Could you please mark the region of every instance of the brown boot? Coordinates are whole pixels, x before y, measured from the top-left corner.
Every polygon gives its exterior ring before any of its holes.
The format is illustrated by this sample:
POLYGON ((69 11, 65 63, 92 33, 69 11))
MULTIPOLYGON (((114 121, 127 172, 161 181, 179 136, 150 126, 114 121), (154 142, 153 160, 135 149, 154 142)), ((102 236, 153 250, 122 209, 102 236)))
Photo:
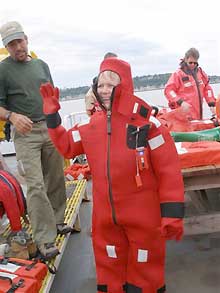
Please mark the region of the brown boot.
POLYGON ((58 249, 55 244, 56 243, 44 243, 46 244, 42 244, 38 245, 38 248, 41 254, 45 260, 49 260, 55 257, 60 253, 58 249))
POLYGON ((65 223, 60 223, 62 224, 58 224, 56 225, 57 229, 57 234, 64 235, 70 233, 74 232, 73 231, 73 228, 65 223))
POLYGON ((13 238, 12 236, 10 243, 10 247, 9 256, 11 257, 23 259, 29 259, 29 254, 26 241, 25 239, 18 236, 14 236, 13 238))
POLYGON ((36 256, 37 252, 37 247, 32 238, 30 234, 23 230, 17 233, 17 235, 18 235, 25 239, 26 241, 27 246, 29 254, 29 258, 34 258, 36 256))
POLYGON ((35 243, 33 241, 31 237, 30 240, 27 240, 27 246, 30 259, 31 258, 32 258, 36 257, 37 251, 37 247, 35 243))

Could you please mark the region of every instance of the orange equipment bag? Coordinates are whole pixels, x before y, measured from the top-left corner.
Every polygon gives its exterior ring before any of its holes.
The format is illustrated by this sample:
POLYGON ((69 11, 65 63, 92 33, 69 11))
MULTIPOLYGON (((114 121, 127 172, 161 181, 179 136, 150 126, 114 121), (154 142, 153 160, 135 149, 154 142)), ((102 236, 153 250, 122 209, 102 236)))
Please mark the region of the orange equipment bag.
POLYGON ((34 279, 17 276, 16 274, 12 274, 4 272, 0 272, 0 293, 15 293, 13 292, 20 293, 38 293, 39 291, 37 283, 38 282, 34 279))
POLYGON ((64 170, 64 174, 68 180, 72 180, 89 179, 91 174, 90 169, 88 165, 89 164, 80 164, 76 163, 76 164, 71 165, 64 170))
POLYGON ((183 109, 179 108, 172 110, 163 108, 163 109, 160 110, 156 117, 159 121, 169 129, 169 131, 177 131, 175 132, 189 131, 190 126, 190 122, 187 116, 182 110, 183 109))
POLYGON ((175 143, 180 160, 181 167, 182 169, 187 168, 202 166, 211 165, 220 165, 220 143, 215 141, 200 141, 196 142, 179 142, 175 143))
POLYGON ((157 119, 171 131, 178 132, 188 132, 209 129, 216 127, 220 125, 220 121, 219 117, 213 117, 212 119, 194 120, 189 120, 189 118, 186 113, 185 114, 181 108, 178 108, 173 110, 167 109, 161 109, 157 115, 157 119))
POLYGON ((5 272, 9 273, 14 274, 21 277, 30 278, 36 280, 38 289, 40 289, 42 284, 42 282, 46 275, 48 270, 46 264, 40 262, 13 258, 8 258, 0 257, 0 272, 5 272))

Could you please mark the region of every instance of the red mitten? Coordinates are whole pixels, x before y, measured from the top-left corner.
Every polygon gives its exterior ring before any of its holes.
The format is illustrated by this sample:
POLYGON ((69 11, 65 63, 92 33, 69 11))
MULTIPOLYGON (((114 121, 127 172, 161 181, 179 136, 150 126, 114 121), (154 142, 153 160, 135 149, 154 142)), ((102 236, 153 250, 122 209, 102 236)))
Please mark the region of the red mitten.
POLYGON ((183 219, 181 218, 173 218, 163 217, 161 221, 161 232, 162 236, 166 238, 166 240, 170 240, 174 239, 177 241, 181 240, 182 238, 184 229, 183 228, 183 219))
POLYGON ((60 110, 59 97, 59 90, 57 87, 53 87, 48 81, 48 83, 42 84, 40 88, 40 92, 43 99, 43 110, 44 114, 52 114, 58 112, 59 108, 60 110))

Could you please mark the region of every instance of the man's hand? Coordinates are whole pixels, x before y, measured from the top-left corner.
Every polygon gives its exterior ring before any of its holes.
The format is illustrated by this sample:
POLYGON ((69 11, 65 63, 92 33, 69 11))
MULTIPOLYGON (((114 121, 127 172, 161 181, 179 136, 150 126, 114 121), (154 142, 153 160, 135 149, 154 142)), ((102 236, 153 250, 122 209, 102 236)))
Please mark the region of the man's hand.
POLYGON ((161 232, 162 236, 166 238, 166 240, 170 240, 174 239, 177 241, 181 240, 183 235, 183 219, 179 218, 173 218, 163 217, 161 221, 161 232))
POLYGON ((32 126, 33 122, 26 116, 12 112, 11 117, 10 115, 10 120, 18 132, 24 134, 31 131, 32 130, 32 126))
POLYGON ((53 87, 50 83, 44 83, 46 84, 42 84, 40 88, 40 92, 43 99, 43 110, 44 114, 52 114, 58 112, 59 108, 60 110, 59 97, 59 90, 57 87, 53 87))

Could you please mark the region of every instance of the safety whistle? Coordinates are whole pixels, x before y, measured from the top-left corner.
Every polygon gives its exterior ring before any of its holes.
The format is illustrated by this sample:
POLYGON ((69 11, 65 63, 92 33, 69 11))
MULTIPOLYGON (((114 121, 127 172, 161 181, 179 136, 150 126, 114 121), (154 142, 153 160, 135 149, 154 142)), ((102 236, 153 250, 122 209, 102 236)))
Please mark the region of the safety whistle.
POLYGON ((140 174, 136 174, 135 178, 137 186, 137 187, 141 187, 142 186, 142 182, 140 174))

